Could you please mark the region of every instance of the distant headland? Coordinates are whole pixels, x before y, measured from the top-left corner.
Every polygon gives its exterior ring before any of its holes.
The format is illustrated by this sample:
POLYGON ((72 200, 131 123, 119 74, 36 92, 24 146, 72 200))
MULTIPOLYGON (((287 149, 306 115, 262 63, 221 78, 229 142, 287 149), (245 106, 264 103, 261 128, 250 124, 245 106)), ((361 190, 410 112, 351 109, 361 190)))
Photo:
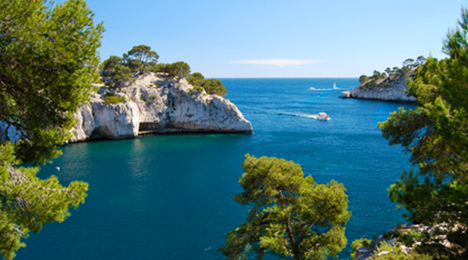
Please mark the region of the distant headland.
POLYGON ((402 68, 396 67, 392 68, 388 68, 382 73, 376 70, 374 72, 372 76, 362 75, 360 76, 359 80, 361 84, 351 91, 343 91, 341 98, 348 98, 364 99, 375 100, 380 100, 396 102, 415 102, 417 98, 409 94, 407 86, 407 80, 412 77, 413 74, 417 67, 423 64, 426 60, 423 56, 419 56, 416 60, 412 59, 408 59, 403 62, 402 68))

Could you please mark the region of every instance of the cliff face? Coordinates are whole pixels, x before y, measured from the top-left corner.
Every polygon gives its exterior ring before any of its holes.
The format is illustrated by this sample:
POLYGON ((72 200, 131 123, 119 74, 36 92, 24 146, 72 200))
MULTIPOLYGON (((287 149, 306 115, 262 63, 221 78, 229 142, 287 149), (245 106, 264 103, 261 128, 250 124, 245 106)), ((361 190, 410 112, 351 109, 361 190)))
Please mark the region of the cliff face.
POLYGON ((184 80, 179 81, 169 80, 155 74, 141 76, 132 85, 114 93, 117 96, 125 97, 125 102, 105 105, 103 97, 112 90, 102 86, 89 103, 81 107, 75 115, 79 121, 73 130, 75 137, 70 142, 82 141, 99 138, 119 139, 136 137, 142 134, 175 133, 179 132, 186 133, 249 133, 253 130, 250 122, 246 120, 236 106, 228 100, 216 95, 209 95, 204 92, 200 93, 196 91, 184 80))
POLYGON ((408 89, 406 85, 407 77, 400 77, 391 81, 387 79, 373 87, 367 87, 366 85, 362 85, 356 88, 354 88, 350 96, 351 98, 365 99, 380 100, 400 102, 415 102, 417 99, 413 96, 408 96, 407 93, 408 89))

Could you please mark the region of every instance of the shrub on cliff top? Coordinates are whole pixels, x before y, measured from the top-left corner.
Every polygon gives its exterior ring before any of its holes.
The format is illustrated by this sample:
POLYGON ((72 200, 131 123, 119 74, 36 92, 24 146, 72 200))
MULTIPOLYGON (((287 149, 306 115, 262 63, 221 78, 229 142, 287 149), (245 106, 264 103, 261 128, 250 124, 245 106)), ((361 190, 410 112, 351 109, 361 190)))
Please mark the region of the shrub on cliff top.
POLYGON ((216 79, 205 79, 203 75, 201 73, 197 72, 192 74, 191 74, 187 80, 195 89, 199 87, 203 88, 208 94, 215 94, 221 96, 226 96, 227 90, 221 81, 220 81, 216 79))
MULTIPOLYGON (((365 85, 371 88, 376 86, 382 82, 394 81, 395 80, 402 77, 407 78, 420 66, 424 65, 427 59, 423 56, 419 56, 416 60, 412 59, 406 59, 403 63, 402 67, 400 69, 399 67, 387 68, 384 73, 374 69, 373 76, 362 75, 359 77, 359 81, 363 87, 365 85)), ((387 83, 384 87, 389 85, 387 83)))
POLYGON ((102 76, 110 78, 110 82, 111 87, 115 87, 120 88, 125 87, 129 85, 135 81, 134 72, 139 74, 143 74, 150 67, 156 64, 159 57, 157 53, 151 50, 151 47, 144 45, 139 45, 134 47, 121 57, 112 55, 106 60, 101 64, 101 72, 102 76))
POLYGON ((154 65, 150 68, 150 71, 155 72, 160 72, 165 73, 168 77, 172 78, 176 78, 178 81, 184 78, 187 78, 190 74, 190 66, 186 63, 182 61, 177 61, 179 62, 169 63, 162 63, 154 65))
POLYGON ((137 70, 139 74, 143 74, 146 68, 152 66, 150 65, 156 64, 158 59, 159 59, 159 55, 155 51, 151 50, 151 47, 146 45, 140 45, 132 47, 132 49, 122 56, 125 62, 126 62, 129 68, 133 68, 137 70))
POLYGON ((125 100, 125 96, 117 96, 114 94, 110 92, 108 94, 107 92, 103 99, 105 104, 107 105, 111 104, 124 103, 126 99, 125 100))

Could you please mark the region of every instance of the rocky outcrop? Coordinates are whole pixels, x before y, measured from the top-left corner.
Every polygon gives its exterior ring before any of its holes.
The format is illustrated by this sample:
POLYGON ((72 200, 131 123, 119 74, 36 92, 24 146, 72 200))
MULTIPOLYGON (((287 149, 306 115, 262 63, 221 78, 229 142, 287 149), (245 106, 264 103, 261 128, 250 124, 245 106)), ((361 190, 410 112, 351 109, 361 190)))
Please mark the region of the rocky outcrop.
MULTIPOLYGON (((386 101, 403 102, 414 102, 417 100, 416 97, 407 95, 408 89, 406 85, 408 77, 399 77, 399 78, 392 80, 387 79, 379 83, 374 86, 369 86, 369 84, 362 84, 358 87, 353 89, 352 93, 349 97, 354 98, 361 99, 382 100, 386 101)), ((342 97, 346 97, 348 96, 343 95, 342 97)))
POLYGON ((73 130, 75 136, 69 142, 85 141, 91 139, 103 138, 116 139, 136 137, 143 134, 186 133, 252 133, 252 127, 250 122, 246 120, 236 106, 228 100, 216 95, 210 95, 205 92, 198 92, 184 80, 178 81, 167 79, 160 75, 151 73, 140 77, 130 86, 117 91, 101 85, 98 92, 91 98, 90 102, 81 107, 75 115, 79 121, 73 130), (115 103, 105 104, 104 99, 110 93, 117 97, 123 97, 126 101, 115 103))
MULTIPOLYGON (((402 252, 398 258, 400 260, 402 255, 410 255, 414 249, 415 246, 421 245, 421 241, 415 238, 413 245, 411 246, 406 243, 399 242, 398 238, 403 237, 409 238, 410 236, 424 238, 425 236, 429 236, 435 238, 432 242, 435 247, 441 248, 445 247, 448 249, 454 246, 450 243, 446 235, 440 235, 441 230, 447 231, 447 225, 442 224, 432 227, 420 224, 404 224, 396 227, 375 238, 368 246, 355 248, 355 255, 353 260, 364 260, 371 259, 375 255, 377 256, 386 255, 400 251, 402 252), (383 250, 379 248, 382 244, 383 242, 391 246, 390 250, 383 250), (397 248, 401 250, 394 250, 397 248)), ((410 259, 419 259, 414 254, 410 259)), ((393 258, 387 258, 390 259, 397 259, 397 257, 393 258)), ((454 227, 455 231, 458 227, 454 227)))
POLYGON ((342 94, 341 98, 351 98, 351 91, 343 91, 341 92, 342 94))

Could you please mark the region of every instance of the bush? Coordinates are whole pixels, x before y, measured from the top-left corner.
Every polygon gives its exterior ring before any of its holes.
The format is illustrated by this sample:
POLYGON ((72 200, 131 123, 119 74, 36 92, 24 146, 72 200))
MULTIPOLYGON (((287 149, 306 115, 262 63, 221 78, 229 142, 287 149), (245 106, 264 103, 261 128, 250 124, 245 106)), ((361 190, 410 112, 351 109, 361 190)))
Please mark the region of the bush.
POLYGON ((190 84, 195 87, 197 86, 201 86, 204 82, 205 80, 204 76, 200 73, 199 72, 195 72, 190 75, 187 80, 189 83, 190 84))
POLYGON ((120 88, 129 86, 131 83, 135 81, 135 79, 131 70, 127 67, 123 65, 117 65, 113 74, 112 75, 112 83, 113 87, 115 87, 120 88))
POLYGON ((107 93, 104 97, 103 99, 105 104, 107 105, 111 104, 124 103, 126 101, 125 96, 119 96, 121 97, 114 95, 116 94, 111 93, 107 93))
POLYGON ((206 79, 202 86, 208 94, 215 94, 221 96, 226 96, 227 90, 221 81, 220 81, 216 79, 208 79, 207 81, 206 79))
POLYGON ((401 247, 397 246, 392 246, 389 244, 385 242, 381 242, 379 246, 376 250, 373 257, 372 257, 368 259, 377 260, 429 260, 433 259, 431 256, 417 253, 413 250, 407 253, 405 253, 403 249, 401 247))
POLYGON ((187 63, 180 61, 177 62, 168 64, 161 63, 151 66, 150 71, 155 72, 157 72, 166 73, 168 77, 174 77, 178 80, 188 77, 190 74, 190 67, 187 63))
POLYGON ((366 248, 372 246, 373 242, 373 240, 369 239, 361 238, 363 239, 360 239, 353 241, 351 246, 352 250, 350 252, 351 258, 355 259, 356 249, 358 248, 362 248, 360 247, 366 248))

